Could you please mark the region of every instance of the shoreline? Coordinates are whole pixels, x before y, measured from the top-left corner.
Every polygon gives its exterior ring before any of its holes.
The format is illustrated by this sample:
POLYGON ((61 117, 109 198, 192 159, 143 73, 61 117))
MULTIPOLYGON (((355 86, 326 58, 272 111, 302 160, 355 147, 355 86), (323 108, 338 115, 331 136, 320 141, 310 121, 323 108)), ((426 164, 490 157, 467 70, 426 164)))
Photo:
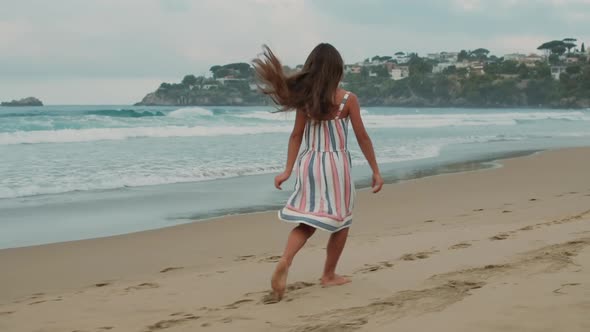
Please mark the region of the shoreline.
MULTIPOLYGON (((433 106, 403 105, 366 104, 362 104, 360 108, 399 108, 432 109, 436 110, 441 109, 457 109, 461 110, 465 109, 484 110, 503 110, 507 109, 526 110, 536 111, 539 110, 560 110, 569 111, 590 110, 588 107, 551 107, 550 105, 538 106, 495 106, 491 107, 481 106, 457 106, 459 105, 433 106)), ((41 106, 21 106, 24 107, 33 107, 37 108, 50 107, 58 107, 62 106, 69 107, 107 106, 116 107, 172 107, 189 108, 193 107, 197 108, 216 107, 214 108, 233 107, 266 107, 275 108, 274 104, 257 104, 223 105, 219 104, 203 105, 171 105, 125 104, 112 104, 109 103, 105 104, 45 104, 41 106)), ((0 106, 7 109, 14 109, 19 107, 9 106, 0 106)))
MULTIPOLYGON (((394 184, 412 180, 442 175, 476 171, 484 170, 490 168, 501 167, 501 160, 521 157, 544 151, 540 149, 530 150, 526 149, 513 151, 497 152, 492 152, 482 156, 472 156, 460 161, 434 161, 439 157, 421 159, 404 162, 395 162, 382 164, 382 174, 386 185, 394 184), (404 163, 421 162, 425 165, 404 164, 404 163)), ((237 216, 276 211, 283 207, 283 203, 269 203, 243 207, 236 207, 210 211, 205 213, 198 213, 180 217, 169 217, 175 224, 141 229, 133 231, 88 237, 82 237, 75 239, 33 244, 16 245, 7 247, 1 247, 0 250, 24 248, 55 244, 106 238, 150 231, 205 221, 212 221, 231 216, 237 216)), ((134 190, 165 188, 172 188, 176 186, 189 186, 199 184, 206 185, 220 180, 231 181, 240 178, 256 176, 257 177, 269 177, 274 173, 265 173, 245 176, 206 180, 193 183, 189 182, 125 188, 120 188, 50 194, 0 199, 6 201, 17 199, 52 199, 74 195, 78 193, 86 195, 122 194, 129 189, 134 190)), ((355 181, 356 191, 363 191, 370 187, 370 175, 364 175, 355 181)), ((361 170, 366 171, 367 165, 355 166, 355 170, 361 170)))
POLYGON ((114 331, 157 331, 156 326, 167 326, 171 332, 207 328, 212 331, 240 330, 281 331, 324 329, 341 330, 347 326, 369 331, 427 330, 446 322, 441 332, 470 330, 480 325, 480 331, 518 330, 534 324, 559 330, 582 331, 588 326, 586 292, 590 290, 590 178, 586 175, 590 162, 590 147, 549 150, 499 161, 502 166, 414 179, 386 185, 378 196, 361 189, 358 194, 353 225, 339 270, 355 280, 348 286, 323 289, 316 284, 324 258, 326 234, 316 233, 297 258, 289 275, 290 286, 285 301, 275 305, 265 305, 269 278, 292 226, 278 221, 273 211, 229 216, 159 229, 110 237, 0 250, 0 264, 5 268, 0 276, 0 328, 16 332, 44 329, 48 331, 94 331, 104 327, 114 331), (519 307, 517 317, 504 314, 519 307), (301 314, 312 319, 300 320, 301 314))
MULTIPOLYGON (((405 108, 428 109, 458 109, 495 110, 513 109, 524 110, 574 110, 588 110, 588 107, 583 106, 573 107, 569 107, 545 105, 534 106, 530 105, 522 106, 524 105, 504 106, 500 105, 490 106, 464 105, 450 105, 428 106, 417 104, 414 105, 410 104, 405 105, 397 104, 377 104, 361 103, 361 108, 377 108, 381 107, 392 108, 405 108)), ((223 105, 213 104, 177 105, 155 104, 146 104, 136 103, 129 105, 124 105, 122 106, 135 107, 179 107, 183 108, 198 107, 202 108, 209 107, 276 107, 272 104, 235 104, 223 105)), ((44 105, 47 106, 79 106, 77 105, 44 105)))

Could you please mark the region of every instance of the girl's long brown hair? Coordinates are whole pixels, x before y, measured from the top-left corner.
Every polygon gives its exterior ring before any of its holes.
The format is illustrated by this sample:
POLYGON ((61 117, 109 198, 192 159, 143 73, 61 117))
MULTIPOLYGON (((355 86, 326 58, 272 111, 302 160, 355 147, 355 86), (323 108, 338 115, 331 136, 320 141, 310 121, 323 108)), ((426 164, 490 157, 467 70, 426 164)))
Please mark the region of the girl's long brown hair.
POLYGON ((269 96, 275 103, 281 107, 281 111, 294 110, 300 110, 305 112, 313 119, 320 120, 332 113, 337 105, 334 101, 335 93, 342 78, 344 65, 341 55, 331 44, 323 43, 315 47, 308 57, 301 71, 288 76, 284 73, 282 64, 266 44, 262 58, 254 59, 253 64, 258 79, 261 92, 269 96))

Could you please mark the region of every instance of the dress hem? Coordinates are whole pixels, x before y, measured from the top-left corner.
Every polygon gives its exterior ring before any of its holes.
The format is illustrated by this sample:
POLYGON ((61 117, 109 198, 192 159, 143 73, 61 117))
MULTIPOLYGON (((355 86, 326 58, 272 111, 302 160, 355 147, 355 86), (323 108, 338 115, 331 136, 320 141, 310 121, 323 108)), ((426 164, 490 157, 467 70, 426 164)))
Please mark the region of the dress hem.
POLYGON ((284 215, 283 210, 278 210, 278 218, 284 222, 291 223, 299 223, 303 224, 331 233, 335 233, 346 228, 349 228, 352 224, 352 217, 348 218, 348 220, 338 227, 327 224, 309 217, 301 216, 296 216, 285 214, 284 215))

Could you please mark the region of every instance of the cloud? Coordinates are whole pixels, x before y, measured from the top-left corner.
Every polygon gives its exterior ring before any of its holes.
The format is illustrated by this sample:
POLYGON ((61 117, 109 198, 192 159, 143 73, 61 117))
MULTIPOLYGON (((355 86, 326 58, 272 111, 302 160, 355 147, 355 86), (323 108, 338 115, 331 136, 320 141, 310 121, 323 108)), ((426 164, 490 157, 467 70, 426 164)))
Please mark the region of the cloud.
POLYGON ((308 53, 318 42, 330 42, 338 48, 347 62, 355 62, 375 54, 392 54, 399 50, 423 53, 444 50, 473 49, 484 46, 494 53, 535 51, 538 41, 571 37, 589 41, 587 30, 590 17, 590 0, 425 0, 421 2, 406 0, 124 0, 81 1, 77 0, 38 0, 16 1, 0 0, 0 85, 5 92, 11 81, 19 81, 19 88, 27 95, 25 81, 38 88, 50 79, 71 89, 77 85, 63 82, 85 82, 79 85, 80 95, 88 96, 99 88, 110 96, 121 95, 132 101, 137 100, 117 82, 149 82, 181 77, 186 73, 204 74, 215 64, 250 60, 260 52, 262 44, 269 44, 287 65, 303 63, 308 53), (119 92, 103 83, 110 79, 119 92))
POLYGON ((453 5, 457 8, 461 10, 470 12, 471 11, 480 10, 482 5, 482 1, 480 0, 453 0, 453 5))
POLYGON ((162 8, 164 11, 177 12, 184 12, 190 10, 191 6, 191 5, 190 1, 186 0, 160 0, 160 4, 162 8))

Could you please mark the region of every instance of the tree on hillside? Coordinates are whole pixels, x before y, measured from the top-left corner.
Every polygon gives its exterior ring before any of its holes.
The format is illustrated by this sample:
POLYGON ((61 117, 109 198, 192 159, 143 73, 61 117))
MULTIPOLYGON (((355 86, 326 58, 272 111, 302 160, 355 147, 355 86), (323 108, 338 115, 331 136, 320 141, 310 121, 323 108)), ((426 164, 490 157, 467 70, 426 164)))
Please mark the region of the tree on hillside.
POLYGON ((422 58, 421 58, 414 54, 408 63, 410 71, 410 76, 421 74, 431 74, 432 72, 433 66, 422 58))
POLYGON ((500 61, 504 61, 502 60, 496 56, 494 55, 491 56, 489 56, 487 60, 489 61, 487 62, 492 62, 492 63, 500 61))
POLYGON ((395 53, 396 56, 404 56, 405 54, 405 53, 400 51, 400 52, 395 53))
POLYGON ((173 86, 169 83, 164 82, 163 84, 162 82, 158 89, 159 90, 166 90, 171 88, 173 86))
POLYGON ((581 48, 581 53, 585 53, 586 52, 585 45, 583 42, 581 48))
POLYGON ((365 79, 369 77, 369 69, 365 66, 364 65, 361 69, 361 74, 360 72, 361 77, 365 79))
POLYGON ((471 52, 471 56, 481 61, 486 60, 488 55, 490 52, 490 51, 484 48, 479 48, 471 52))
POLYGON ((528 67, 523 63, 518 66, 518 74, 520 79, 528 79, 530 76, 530 71, 528 67))
POLYGON ((569 54, 570 52, 571 54, 571 49, 576 47, 576 45, 577 39, 573 38, 567 38, 563 39, 565 49, 566 47, 569 54))
POLYGON ((550 66, 546 63, 539 63, 538 65, 534 67, 534 72, 532 76, 536 79, 551 79, 551 71, 550 66))
POLYGON ((560 56, 564 54, 565 54, 567 48, 564 44, 564 46, 559 46, 553 49, 552 50, 553 53, 558 55, 560 56))
POLYGON ((379 65, 381 66, 376 66, 372 67, 371 72, 375 73, 377 76, 378 77, 383 78, 387 78, 390 76, 388 71, 386 67, 383 65, 379 65))
POLYGON ((566 72, 571 75, 575 75, 581 73, 581 69, 582 69, 580 65, 573 65, 566 68, 566 72))
POLYGON ((466 51, 465 50, 461 50, 458 55, 458 61, 461 62, 465 60, 468 60, 469 57, 469 53, 466 51))
POLYGON ((558 40, 554 40, 549 42, 544 43, 537 48, 538 50, 542 50, 546 52, 549 55, 554 54, 561 55, 565 53, 566 49, 566 43, 563 41, 558 40))
POLYGON ((210 68, 210 72, 214 75, 212 76, 215 76, 215 72, 219 70, 220 68, 221 70, 221 66, 217 65, 213 66, 210 68))
POLYGON ((197 78, 193 75, 186 75, 183 79, 181 83, 183 84, 181 85, 187 86, 196 85, 197 81, 197 78))

